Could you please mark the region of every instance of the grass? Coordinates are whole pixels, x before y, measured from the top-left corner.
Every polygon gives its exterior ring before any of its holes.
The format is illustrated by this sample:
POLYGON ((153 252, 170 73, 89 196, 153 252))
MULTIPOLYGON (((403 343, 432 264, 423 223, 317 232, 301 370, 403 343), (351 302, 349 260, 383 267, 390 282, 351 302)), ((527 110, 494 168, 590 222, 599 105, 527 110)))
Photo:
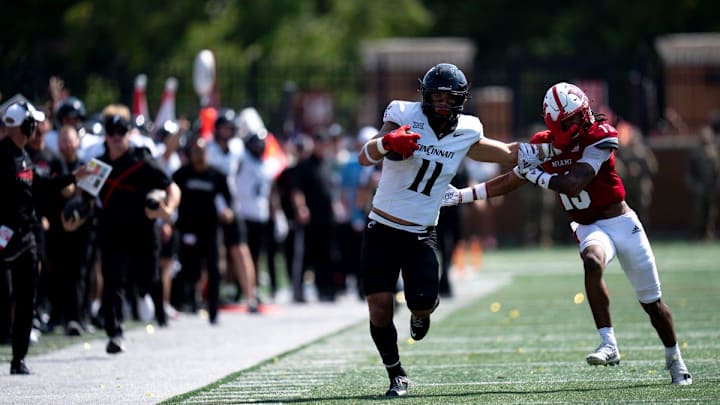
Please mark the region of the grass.
MULTIPOLYGON (((439 310, 430 333, 422 342, 407 341, 407 310, 400 309, 395 322, 399 329, 401 358, 412 382, 409 396, 396 401, 410 404, 547 403, 719 403, 720 399, 720 277, 718 270, 720 244, 659 243, 654 246, 663 287, 664 300, 672 310, 684 358, 694 376, 695 384, 687 387, 670 386, 662 346, 619 266, 613 262, 604 277, 610 289, 614 324, 623 358, 619 367, 589 367, 583 357, 599 343, 586 300, 582 300, 582 275, 576 249, 567 247, 539 250, 505 250, 485 253, 481 278, 490 279, 511 276, 513 282, 480 299, 446 312, 439 310)), ((387 400, 381 396, 387 386, 387 378, 368 333, 366 321, 246 370, 241 370, 198 390, 170 399, 164 403, 306 403, 321 404, 374 403, 387 400)))

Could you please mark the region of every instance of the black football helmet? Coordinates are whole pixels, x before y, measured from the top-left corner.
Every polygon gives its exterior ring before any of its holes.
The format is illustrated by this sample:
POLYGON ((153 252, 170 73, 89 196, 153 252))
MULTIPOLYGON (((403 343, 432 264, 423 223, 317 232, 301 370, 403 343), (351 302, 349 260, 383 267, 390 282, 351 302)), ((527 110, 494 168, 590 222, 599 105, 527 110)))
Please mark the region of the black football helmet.
POLYGON ((436 131, 441 130, 442 133, 450 133, 456 126, 459 114, 462 113, 464 103, 470 98, 469 89, 469 84, 462 70, 453 64, 445 63, 440 63, 427 71, 422 80, 418 79, 419 83, 419 91, 422 96, 422 108, 431 125, 436 131), (447 93, 456 99, 455 105, 450 107, 450 111, 449 115, 446 111, 437 111, 432 102, 431 93, 447 93))
POLYGON ((217 117, 214 124, 215 130, 217 131, 219 127, 225 125, 229 125, 236 129, 237 127, 237 116, 234 110, 230 108, 222 108, 217 111, 217 117))
POLYGON ((56 114, 56 117, 59 125, 63 125, 64 120, 69 119, 78 119, 76 125, 79 129, 81 123, 86 120, 86 109, 84 103, 76 97, 70 96, 63 100, 58 107, 56 114))

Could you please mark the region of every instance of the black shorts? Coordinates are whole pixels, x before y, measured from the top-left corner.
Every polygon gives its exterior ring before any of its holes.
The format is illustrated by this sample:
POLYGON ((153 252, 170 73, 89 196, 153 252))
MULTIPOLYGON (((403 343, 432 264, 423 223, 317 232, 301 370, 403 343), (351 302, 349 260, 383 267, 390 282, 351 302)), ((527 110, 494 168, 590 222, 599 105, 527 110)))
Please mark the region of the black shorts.
POLYGON ((244 221, 240 221, 236 218, 229 223, 225 224, 221 224, 222 231, 224 244, 226 248, 232 246, 242 243, 247 243, 247 233, 244 221))
POLYGON ((401 271, 403 277, 405 298, 410 309, 419 310, 425 310, 433 308, 438 297, 439 281, 439 265, 435 227, 430 227, 423 233, 413 233, 393 228, 369 219, 364 231, 361 252, 361 269, 364 279, 364 289, 366 295, 381 292, 395 292, 398 278, 401 271))
POLYGON ((176 257, 178 252, 179 247, 179 243, 178 232, 174 228, 170 238, 166 241, 162 241, 161 244, 160 254, 160 258, 165 259, 171 259, 176 257))

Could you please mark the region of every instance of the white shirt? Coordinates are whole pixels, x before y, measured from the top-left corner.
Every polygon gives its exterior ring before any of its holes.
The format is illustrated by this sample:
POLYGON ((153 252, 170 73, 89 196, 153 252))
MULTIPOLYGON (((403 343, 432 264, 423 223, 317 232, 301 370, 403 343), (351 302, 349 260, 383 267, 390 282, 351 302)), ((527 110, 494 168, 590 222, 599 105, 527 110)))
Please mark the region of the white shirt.
POLYGON ((274 172, 272 166, 263 161, 259 160, 247 153, 240 166, 237 174, 234 178, 234 186, 235 192, 234 197, 235 209, 241 218, 259 222, 266 222, 270 220, 270 195, 272 187, 273 177, 274 172))
MULTIPOLYGON (((377 190, 373 200, 373 206, 393 216, 425 227, 437 225, 442 197, 450 182, 458 170, 471 146, 479 141, 483 136, 483 127, 478 117, 460 114, 456 130, 438 139, 421 108, 421 103, 394 100, 390 103, 385 111, 383 121, 395 123, 399 125, 410 125, 410 129, 421 136, 417 144, 421 147, 408 159, 396 161, 385 158, 377 190)), ((377 215, 371 213, 370 218, 390 226, 405 229, 387 221, 377 215)))
POLYGON ((228 152, 223 151, 217 143, 213 140, 208 143, 208 147, 207 149, 209 165, 220 171, 222 173, 227 176, 232 177, 237 173, 239 163, 244 153, 244 144, 239 138, 233 137, 228 142, 228 152))

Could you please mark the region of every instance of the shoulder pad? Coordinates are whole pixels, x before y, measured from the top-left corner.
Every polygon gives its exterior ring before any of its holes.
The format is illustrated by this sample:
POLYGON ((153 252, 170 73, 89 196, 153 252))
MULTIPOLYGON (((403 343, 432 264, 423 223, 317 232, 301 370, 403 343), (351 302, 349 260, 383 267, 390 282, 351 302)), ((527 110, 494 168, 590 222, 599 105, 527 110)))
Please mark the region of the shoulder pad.
POLYGON ((599 149, 618 149, 619 147, 618 138, 616 137, 608 137, 610 138, 605 138, 592 145, 595 147, 599 149))

